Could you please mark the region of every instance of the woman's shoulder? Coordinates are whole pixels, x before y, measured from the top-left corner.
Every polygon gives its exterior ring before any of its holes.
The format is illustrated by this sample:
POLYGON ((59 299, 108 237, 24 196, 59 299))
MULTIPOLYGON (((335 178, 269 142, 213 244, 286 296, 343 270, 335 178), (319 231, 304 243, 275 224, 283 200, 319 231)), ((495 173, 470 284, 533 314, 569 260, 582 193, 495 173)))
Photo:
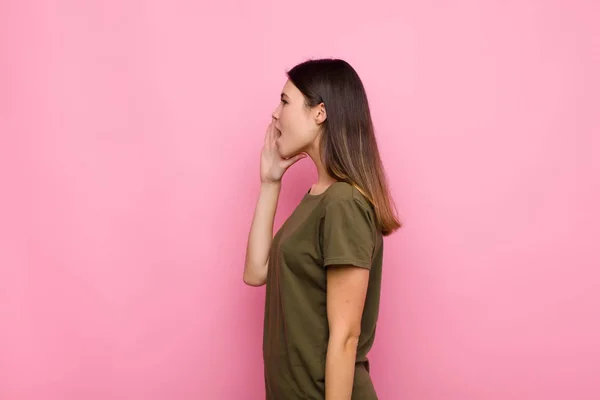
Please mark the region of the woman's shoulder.
POLYGON ((328 188, 326 197, 325 206, 328 206, 332 204, 336 204, 348 202, 357 202, 358 204, 368 208, 370 208, 370 202, 366 198, 356 187, 351 184, 346 182, 339 181, 334 183, 328 188))
POLYGON ((336 182, 327 189, 326 198, 323 202, 323 207, 321 215, 325 225, 325 232, 335 232, 340 237, 347 235, 361 237, 366 243, 375 238, 378 230, 375 212, 371 204, 358 188, 351 184, 344 182, 336 182))

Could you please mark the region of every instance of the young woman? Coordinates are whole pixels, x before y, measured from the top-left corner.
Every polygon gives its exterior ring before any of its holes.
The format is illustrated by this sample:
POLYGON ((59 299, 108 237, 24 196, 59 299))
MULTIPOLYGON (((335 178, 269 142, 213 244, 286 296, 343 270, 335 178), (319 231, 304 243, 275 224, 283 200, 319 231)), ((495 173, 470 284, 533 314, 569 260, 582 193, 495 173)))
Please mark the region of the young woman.
POLYGON ((379 305, 382 268, 383 237, 390 234, 400 227, 388 189, 375 137, 366 94, 359 76, 346 61, 334 59, 305 61, 291 69, 266 134, 260 165, 261 188, 249 235, 243 279, 249 286, 267 285, 264 324, 263 350, 266 396, 267 400, 325 399, 329 400, 348 399, 370 400, 378 398, 370 378, 367 355, 373 344, 379 305), (283 174, 292 164, 309 155, 318 170, 318 180, 303 197, 297 207, 273 237, 273 225, 283 174))

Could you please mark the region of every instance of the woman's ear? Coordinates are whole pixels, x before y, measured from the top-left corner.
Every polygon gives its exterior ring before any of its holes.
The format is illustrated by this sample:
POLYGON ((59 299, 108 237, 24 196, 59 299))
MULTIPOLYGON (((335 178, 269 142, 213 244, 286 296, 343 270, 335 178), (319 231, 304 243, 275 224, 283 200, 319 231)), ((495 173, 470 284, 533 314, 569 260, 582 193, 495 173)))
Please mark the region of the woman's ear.
POLYGON ((322 124, 327 119, 327 115, 326 110, 324 103, 320 103, 320 104, 316 106, 316 109, 315 120, 318 125, 322 124))

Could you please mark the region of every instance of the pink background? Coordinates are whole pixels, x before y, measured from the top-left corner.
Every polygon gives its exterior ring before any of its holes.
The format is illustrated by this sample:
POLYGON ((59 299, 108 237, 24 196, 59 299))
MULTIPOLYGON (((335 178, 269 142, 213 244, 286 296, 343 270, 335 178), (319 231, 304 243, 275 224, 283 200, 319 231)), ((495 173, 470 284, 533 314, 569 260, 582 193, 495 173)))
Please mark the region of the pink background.
MULTIPOLYGON (((310 57, 343 57, 355 66, 368 90, 382 154, 405 228, 387 240, 380 324, 372 358, 373 378, 382 400, 600 399, 600 211, 600 48, 599 7, 596 1, 375 1, 363 2, 187 1, 5 1, 0 5, 0 400, 148 399, 263 399, 261 339, 264 290, 243 286, 242 273, 246 238, 258 190, 258 159, 264 132, 285 80, 284 70, 310 57)), ((281 223, 316 177, 312 165, 305 159, 286 174, 277 223, 281 223)))

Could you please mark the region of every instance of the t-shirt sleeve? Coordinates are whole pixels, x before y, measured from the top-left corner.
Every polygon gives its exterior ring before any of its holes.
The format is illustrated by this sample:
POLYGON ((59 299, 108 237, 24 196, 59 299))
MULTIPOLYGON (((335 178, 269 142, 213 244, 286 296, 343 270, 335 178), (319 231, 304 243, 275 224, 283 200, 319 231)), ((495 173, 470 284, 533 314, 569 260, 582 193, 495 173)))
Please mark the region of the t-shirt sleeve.
POLYGON ((324 266, 335 265, 350 265, 370 269, 372 264, 372 259, 375 243, 375 224, 372 211, 368 206, 356 199, 342 199, 329 204, 325 210, 323 217, 323 225, 321 241, 324 262, 324 266))

